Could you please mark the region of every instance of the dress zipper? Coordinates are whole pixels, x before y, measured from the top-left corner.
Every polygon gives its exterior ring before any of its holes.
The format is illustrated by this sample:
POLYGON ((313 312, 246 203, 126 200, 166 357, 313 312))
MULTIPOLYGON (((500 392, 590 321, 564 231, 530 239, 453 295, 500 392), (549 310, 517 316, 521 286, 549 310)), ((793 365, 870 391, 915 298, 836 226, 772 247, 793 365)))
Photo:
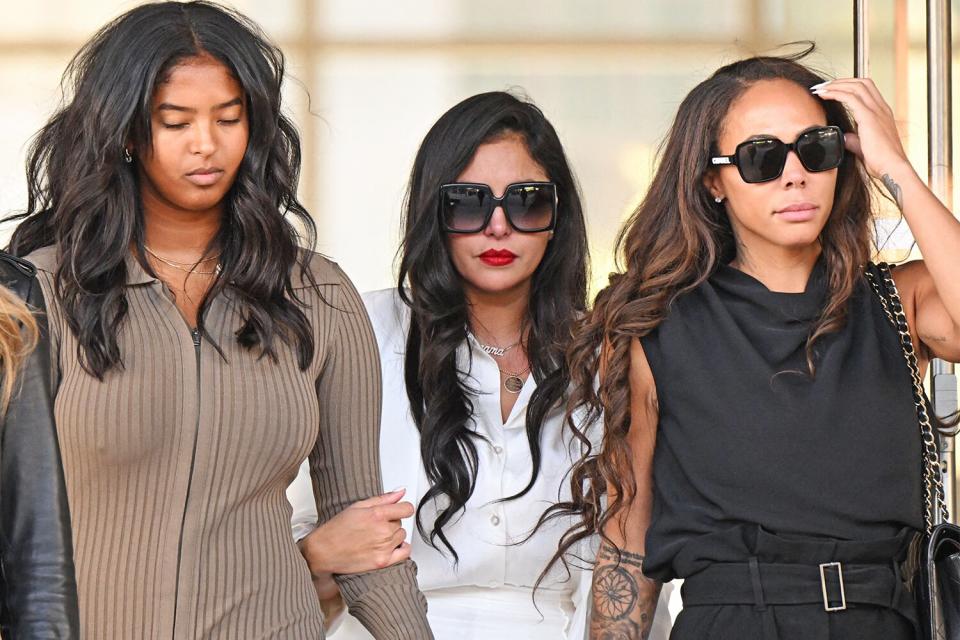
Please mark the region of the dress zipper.
POLYGON ((176 628, 177 614, 179 607, 179 592, 184 534, 185 525, 195 464, 200 425, 200 417, 201 385, 200 381, 201 365, 201 334, 199 329, 192 329, 191 334, 195 352, 196 364, 196 391, 197 407, 194 440, 188 478, 188 484, 178 541, 177 563, 172 638, 176 638, 176 628))

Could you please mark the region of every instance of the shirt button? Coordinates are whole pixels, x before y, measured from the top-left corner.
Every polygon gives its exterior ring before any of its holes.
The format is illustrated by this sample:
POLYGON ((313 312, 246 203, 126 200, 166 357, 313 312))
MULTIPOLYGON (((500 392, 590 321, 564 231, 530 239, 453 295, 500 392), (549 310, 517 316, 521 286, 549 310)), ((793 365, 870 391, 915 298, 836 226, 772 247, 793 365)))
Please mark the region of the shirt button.
POLYGON ((490 519, 490 523, 491 522, 493 526, 498 526, 500 522, 500 518, 496 515, 492 515, 490 519))
POLYGON ((503 453, 503 449, 501 446, 497 445, 495 447, 494 445, 494 450, 497 455, 499 455, 503 453))

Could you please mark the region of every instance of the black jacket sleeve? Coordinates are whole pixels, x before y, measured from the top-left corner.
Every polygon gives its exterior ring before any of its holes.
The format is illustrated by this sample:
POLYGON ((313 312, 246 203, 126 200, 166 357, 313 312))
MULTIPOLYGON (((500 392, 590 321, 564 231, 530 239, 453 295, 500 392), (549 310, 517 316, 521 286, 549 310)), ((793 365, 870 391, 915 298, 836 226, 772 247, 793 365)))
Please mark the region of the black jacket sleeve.
POLYGON ((14 396, 0 427, 0 565, 2 572, 0 583, 0 632, 4 640, 79 638, 79 620, 68 504, 52 408, 48 338, 42 295, 32 265, 0 253, 0 282, 22 297, 34 309, 41 331, 41 342, 24 364, 14 389, 14 396))

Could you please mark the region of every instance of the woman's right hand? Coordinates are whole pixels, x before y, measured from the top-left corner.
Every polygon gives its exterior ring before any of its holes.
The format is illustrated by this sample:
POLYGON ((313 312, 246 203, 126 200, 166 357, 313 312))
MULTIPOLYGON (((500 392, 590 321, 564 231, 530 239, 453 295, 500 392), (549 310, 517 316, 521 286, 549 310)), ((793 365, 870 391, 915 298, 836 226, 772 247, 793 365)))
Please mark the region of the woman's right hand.
POLYGON ((383 568, 399 563, 410 557, 411 545, 405 541, 406 533, 401 524, 401 520, 414 515, 414 506, 409 502, 399 502, 405 493, 405 488, 354 503, 306 536, 300 543, 300 549, 313 575, 319 577, 328 574, 344 574, 359 573, 383 568))

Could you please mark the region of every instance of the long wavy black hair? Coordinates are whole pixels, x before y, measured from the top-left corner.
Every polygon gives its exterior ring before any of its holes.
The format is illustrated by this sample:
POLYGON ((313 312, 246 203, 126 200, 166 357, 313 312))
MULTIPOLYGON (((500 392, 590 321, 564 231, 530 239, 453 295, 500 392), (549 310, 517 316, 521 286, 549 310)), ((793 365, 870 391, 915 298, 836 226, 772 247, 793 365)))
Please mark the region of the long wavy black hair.
POLYGON ((468 337, 468 305, 461 276, 455 269, 439 219, 439 186, 456 180, 469 163, 480 145, 511 134, 521 137, 531 156, 557 186, 559 205, 555 232, 533 277, 526 319, 527 332, 524 346, 537 387, 526 410, 526 432, 532 456, 531 478, 524 488, 506 501, 525 495, 535 483, 541 466, 540 436, 544 419, 553 410, 562 410, 569 381, 564 355, 575 320, 585 312, 588 275, 588 254, 585 224, 578 187, 555 129, 536 106, 507 92, 488 92, 468 98, 447 111, 428 132, 417 153, 409 182, 405 205, 398 287, 399 295, 412 310, 405 355, 405 383, 413 417, 421 435, 420 452, 430 487, 416 510, 419 534, 436 549, 440 543, 458 560, 458 556, 442 529, 462 510, 474 490, 478 464, 472 402, 465 372, 457 369, 456 348, 468 337), (440 508, 429 534, 422 519, 423 506, 439 498, 440 508))
POLYGON ((296 196, 301 160, 300 140, 293 123, 281 113, 281 90, 284 74, 284 56, 251 20, 236 12, 206 1, 150 3, 130 10, 101 29, 74 57, 63 76, 64 103, 32 141, 27 162, 28 204, 9 246, 12 253, 22 256, 52 244, 59 249, 55 283, 69 326, 79 339, 78 356, 84 369, 101 380, 109 370, 123 366, 117 332, 129 308, 123 291, 127 276, 125 258, 132 247, 149 272, 144 253, 144 220, 137 166, 123 162, 124 147, 151 148, 151 102, 155 89, 178 63, 206 54, 225 65, 243 88, 249 122, 249 140, 238 174, 225 199, 222 226, 208 249, 220 248, 222 269, 200 307, 199 330, 208 304, 228 284, 243 303, 243 323, 236 333, 238 343, 275 359, 277 340, 296 346, 299 365, 305 369, 315 350, 308 322, 290 282, 296 265, 311 283, 306 254, 298 248, 301 241, 312 249, 316 236, 314 223, 296 196))

